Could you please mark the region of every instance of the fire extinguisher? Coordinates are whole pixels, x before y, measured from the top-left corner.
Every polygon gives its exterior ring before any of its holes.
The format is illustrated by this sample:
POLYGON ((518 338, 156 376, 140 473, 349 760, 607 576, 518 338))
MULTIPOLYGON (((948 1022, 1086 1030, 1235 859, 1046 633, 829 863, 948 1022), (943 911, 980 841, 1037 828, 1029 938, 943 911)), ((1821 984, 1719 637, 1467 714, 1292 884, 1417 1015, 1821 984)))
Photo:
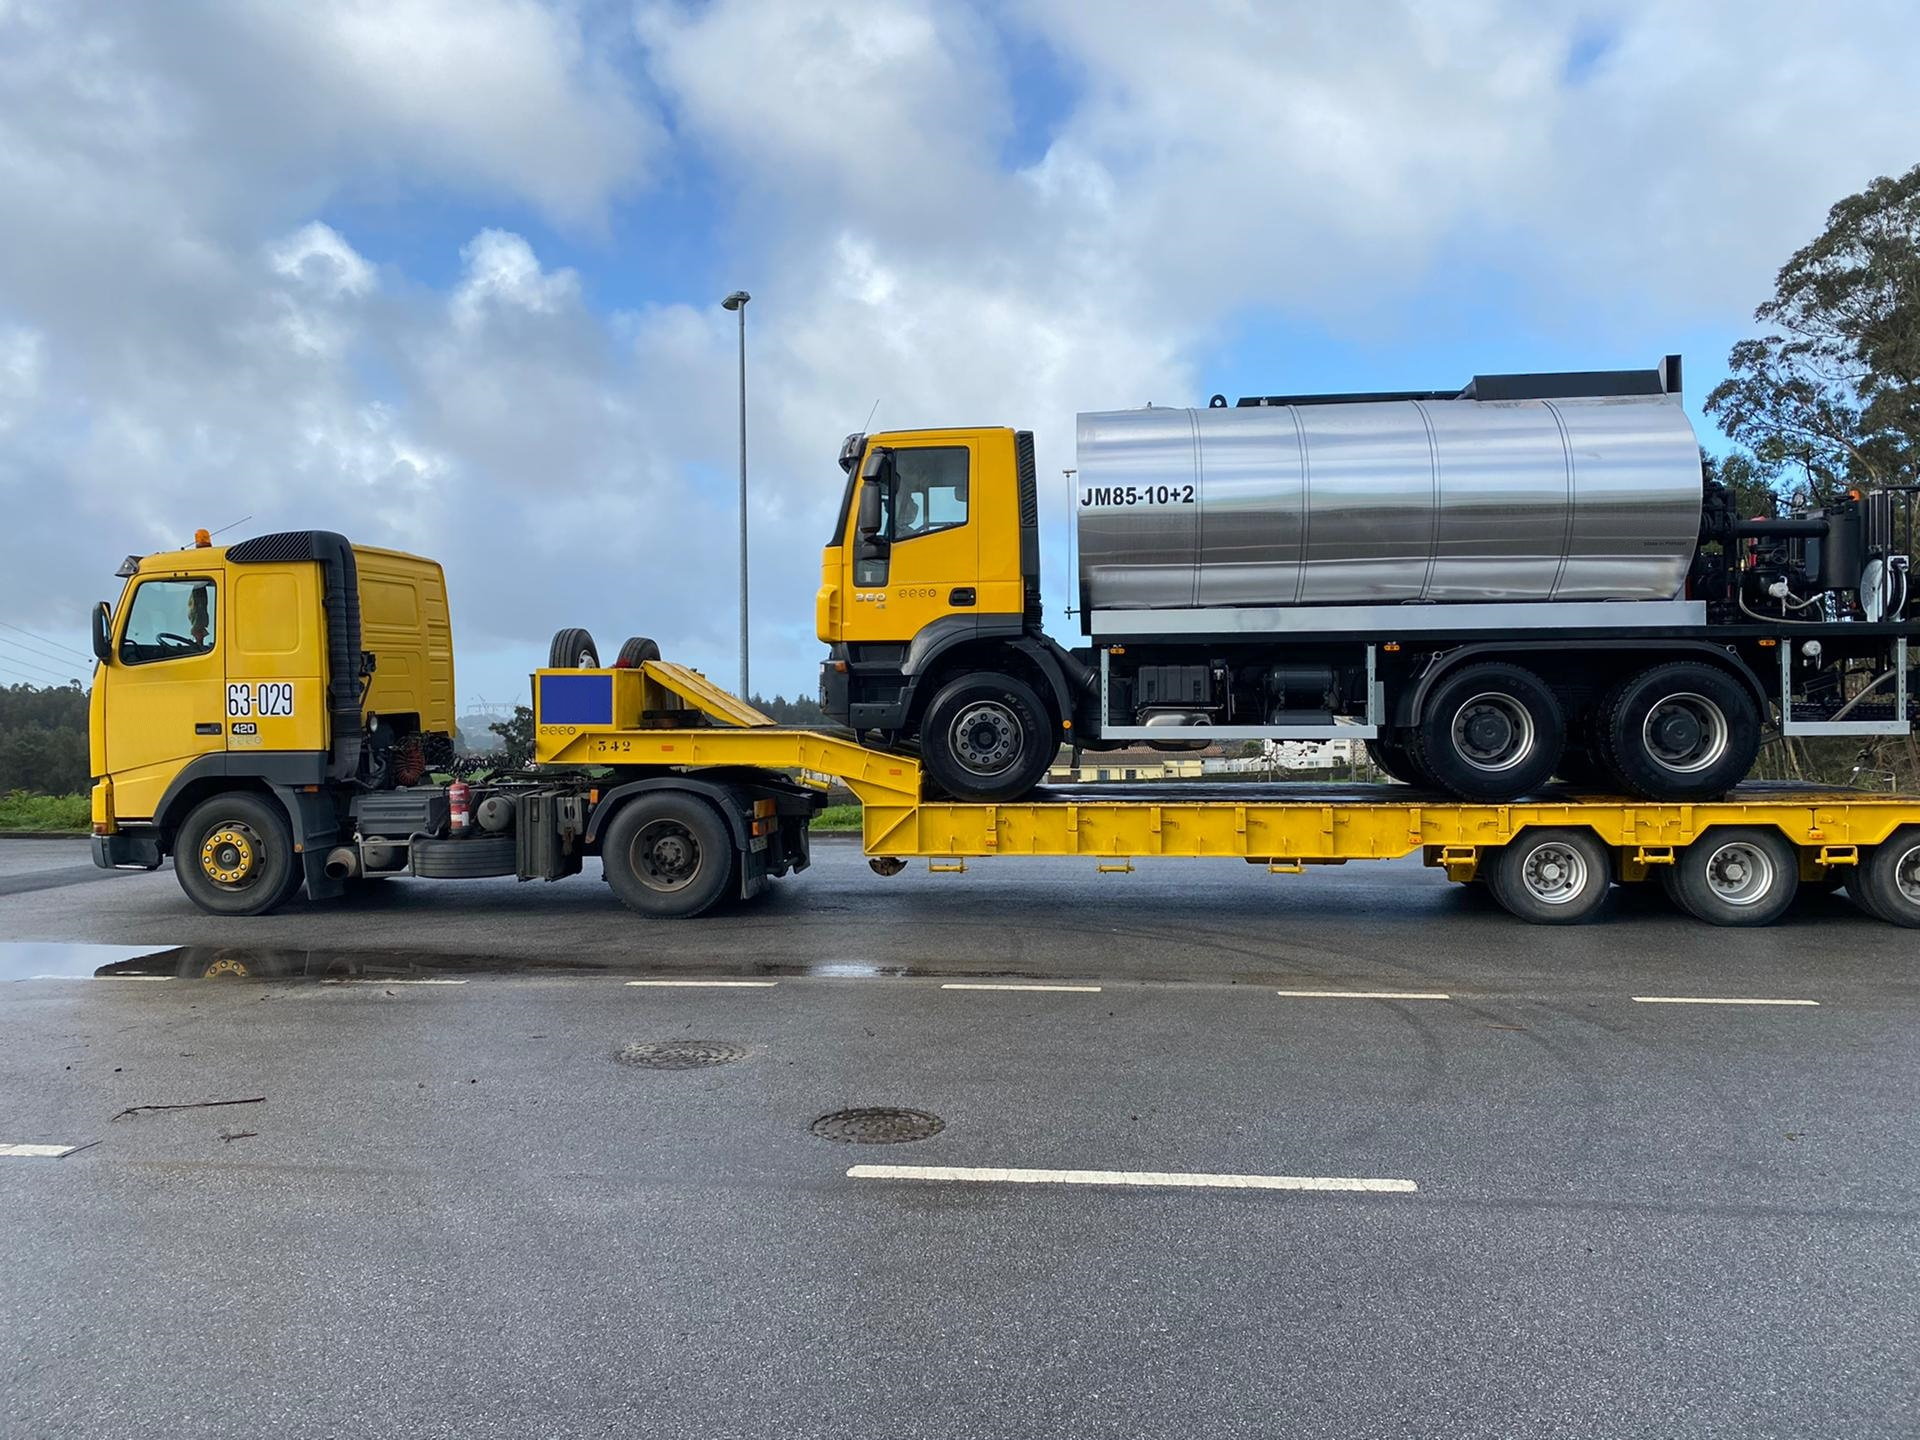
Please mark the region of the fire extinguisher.
POLYGON ((450 832, 455 837, 466 835, 470 824, 470 787, 462 780, 456 779, 448 786, 447 793, 449 809, 450 832))

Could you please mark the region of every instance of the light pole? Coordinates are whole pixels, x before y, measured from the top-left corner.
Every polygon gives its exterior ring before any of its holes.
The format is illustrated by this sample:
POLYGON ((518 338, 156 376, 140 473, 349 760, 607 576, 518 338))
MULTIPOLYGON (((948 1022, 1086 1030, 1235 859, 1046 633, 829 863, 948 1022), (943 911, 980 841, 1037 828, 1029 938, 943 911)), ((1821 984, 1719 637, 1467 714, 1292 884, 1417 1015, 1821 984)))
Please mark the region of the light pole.
POLYGON ((743 700, 749 696, 749 605, 748 560, 746 365, 745 336, 746 306, 752 296, 743 290, 736 290, 724 298, 723 307, 738 314, 739 442, 739 674, 738 693, 743 700))

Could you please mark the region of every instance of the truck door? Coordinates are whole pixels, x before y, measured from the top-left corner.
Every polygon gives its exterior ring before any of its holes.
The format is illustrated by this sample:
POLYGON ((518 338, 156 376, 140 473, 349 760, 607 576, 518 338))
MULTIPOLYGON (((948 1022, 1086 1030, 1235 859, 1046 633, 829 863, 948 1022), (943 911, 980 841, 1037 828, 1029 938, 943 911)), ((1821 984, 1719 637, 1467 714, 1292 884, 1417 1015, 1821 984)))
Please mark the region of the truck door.
POLYGON ((115 814, 125 818, 150 818, 168 785, 185 765, 202 756, 226 750, 224 647, 220 644, 221 586, 212 570, 205 574, 139 577, 122 603, 115 649, 109 669, 95 682, 106 684, 105 761, 113 780, 115 814))
POLYGON ((972 447, 962 442, 918 447, 897 446, 892 453, 892 482, 882 497, 881 546, 854 550, 853 599, 849 638, 907 639, 946 614, 971 612, 976 608, 979 578, 978 527, 972 523, 972 447))

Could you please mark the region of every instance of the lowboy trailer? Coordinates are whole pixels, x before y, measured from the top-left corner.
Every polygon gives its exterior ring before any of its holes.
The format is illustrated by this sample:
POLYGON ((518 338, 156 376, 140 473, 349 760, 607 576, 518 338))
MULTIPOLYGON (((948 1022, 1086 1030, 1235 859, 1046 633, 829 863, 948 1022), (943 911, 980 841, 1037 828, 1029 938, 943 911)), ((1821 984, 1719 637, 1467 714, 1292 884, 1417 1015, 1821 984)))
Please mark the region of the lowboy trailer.
MULTIPOLYGON (((1278 873, 1415 854, 1457 883, 1485 882, 1504 909, 1534 924, 1574 923, 1593 918, 1613 884, 1659 879, 1682 909, 1711 924, 1769 924, 1791 904, 1801 884, 1844 885, 1863 910, 1894 925, 1920 926, 1920 800, 1752 783, 1713 803, 1645 803, 1566 791, 1522 803, 1469 804, 1402 785, 1153 785, 1058 788, 1000 805, 930 798, 917 760, 828 734, 779 726, 683 667, 649 661, 637 669, 542 671, 534 676, 536 756, 543 765, 634 768, 655 800, 697 813, 702 802, 743 817, 771 785, 839 783, 863 803, 863 849, 877 874, 897 874, 909 859, 925 859, 935 871, 961 872, 974 857, 1043 856, 1086 858, 1103 872, 1129 872, 1137 861, 1164 858, 1234 858, 1278 873)), ((664 865, 644 826, 589 827, 610 883, 633 909, 656 915, 699 914, 730 889, 716 869, 705 884, 676 884, 685 841, 671 827, 655 832, 673 851, 664 865)), ((784 830, 779 849, 806 864, 804 817, 767 810, 766 837, 784 830)), ((755 869, 751 835, 734 860, 746 873, 755 869)), ((596 794, 596 812, 618 789, 596 794)))

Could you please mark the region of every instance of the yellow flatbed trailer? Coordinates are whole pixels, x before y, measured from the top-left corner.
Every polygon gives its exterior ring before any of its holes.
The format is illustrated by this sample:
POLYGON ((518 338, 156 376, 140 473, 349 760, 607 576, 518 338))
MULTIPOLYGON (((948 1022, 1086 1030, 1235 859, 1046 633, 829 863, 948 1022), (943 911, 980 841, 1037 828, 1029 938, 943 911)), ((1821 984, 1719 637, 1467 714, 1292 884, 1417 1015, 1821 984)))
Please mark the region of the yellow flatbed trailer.
MULTIPOLYGON (((1712 803, 1662 803, 1563 790, 1509 805, 1463 803, 1394 784, 1338 786, 1164 783, 1041 791, 1018 803, 984 804, 929 798, 917 759, 864 746, 851 738, 782 726, 686 667, 651 660, 628 670, 542 670, 535 675, 535 759, 545 766, 615 767, 599 811, 636 775, 656 794, 671 774, 705 790, 783 781, 847 787, 863 805, 863 848, 877 872, 894 874, 909 858, 925 858, 935 870, 964 870, 967 859, 992 856, 1078 857, 1111 872, 1154 858, 1232 858, 1284 874, 1314 866, 1419 854, 1455 882, 1484 881, 1508 911, 1535 923, 1573 923, 1596 915, 1612 885, 1659 878, 1680 905, 1700 919, 1723 926, 1765 924, 1782 914, 1801 884, 1843 885, 1863 910, 1893 924, 1920 926, 1920 798, 1751 783, 1712 803)), ((605 852, 603 826, 591 834, 611 875, 628 860, 605 852)))

